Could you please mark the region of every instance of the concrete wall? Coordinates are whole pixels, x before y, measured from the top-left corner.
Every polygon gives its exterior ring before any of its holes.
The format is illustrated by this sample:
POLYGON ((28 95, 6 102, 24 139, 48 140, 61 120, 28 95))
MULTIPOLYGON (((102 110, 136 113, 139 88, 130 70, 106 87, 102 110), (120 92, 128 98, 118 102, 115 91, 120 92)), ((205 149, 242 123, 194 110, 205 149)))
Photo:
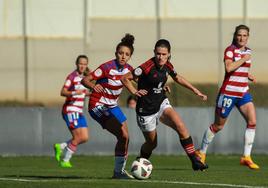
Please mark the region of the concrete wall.
MULTIPOLYGON (((217 19, 163 19, 161 27, 161 36, 170 40, 172 47, 172 61, 178 73, 186 77, 189 81, 199 83, 216 83, 221 82, 224 73, 223 66, 223 62, 219 62, 219 57, 221 57, 224 49, 231 42, 233 30, 236 25, 241 23, 241 19, 224 20, 223 25, 223 43, 221 53, 219 53, 217 34, 217 19)), ((67 75, 75 68, 74 62, 78 54, 84 53, 83 39, 75 38, 29 38, 28 43, 28 96, 29 101, 37 101, 45 103, 62 103, 64 99, 60 97, 59 92, 67 75)), ((130 62, 135 67, 147 60, 153 55, 153 48, 157 38, 156 27, 156 21, 152 19, 90 19, 91 26, 90 39, 86 46, 86 53, 90 59, 90 68, 94 69, 102 63, 114 58, 115 46, 127 32, 132 33, 135 37, 135 51, 130 62)), ((23 40, 19 38, 0 38, 0 96, 1 100, 24 100, 25 87, 24 86, 25 82, 23 40)), ((251 31, 250 46, 254 51, 252 72, 256 77, 259 83, 268 83, 268 78, 266 74, 268 71, 268 67, 265 62, 266 56, 268 39, 264 28, 268 28, 268 19, 250 20, 251 31)))
MULTIPOLYGON (((0 155, 53 155, 53 144, 57 142, 67 141, 70 137, 70 133, 61 117, 61 108, 30 108, 0 108, 0 155)), ((246 124, 237 110, 234 110, 231 115, 223 131, 218 134, 209 148, 209 153, 232 153, 241 154, 243 151, 243 137, 246 124)), ((78 151, 79 154, 113 154, 116 139, 93 120, 86 114, 90 131, 90 139, 88 143, 79 146, 78 151)), ((196 147, 200 145, 203 133, 212 121, 214 108, 176 108, 186 124, 192 136, 196 147)), ((163 154, 183 154, 184 152, 180 144, 179 139, 173 130, 159 123, 158 128, 158 146, 154 153, 163 154)), ((257 111, 257 130, 253 149, 253 153, 268 153, 268 140, 266 136, 268 129, 267 125, 268 119, 267 115, 268 109, 259 108, 257 111)), ((142 134, 136 124, 136 119, 134 110, 128 109, 123 109, 128 119, 130 137, 129 154, 138 154, 140 147, 144 141, 142 134)))

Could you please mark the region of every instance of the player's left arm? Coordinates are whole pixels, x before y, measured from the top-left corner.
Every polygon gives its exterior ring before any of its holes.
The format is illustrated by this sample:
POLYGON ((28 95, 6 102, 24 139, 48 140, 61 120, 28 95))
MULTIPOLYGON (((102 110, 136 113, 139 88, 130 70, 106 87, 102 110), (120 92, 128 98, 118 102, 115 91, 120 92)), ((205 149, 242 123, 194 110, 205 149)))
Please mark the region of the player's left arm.
POLYGON ((190 90, 198 96, 203 100, 206 101, 207 99, 207 95, 204 94, 196 88, 188 81, 183 77, 181 75, 177 74, 177 75, 172 77, 175 82, 190 90))

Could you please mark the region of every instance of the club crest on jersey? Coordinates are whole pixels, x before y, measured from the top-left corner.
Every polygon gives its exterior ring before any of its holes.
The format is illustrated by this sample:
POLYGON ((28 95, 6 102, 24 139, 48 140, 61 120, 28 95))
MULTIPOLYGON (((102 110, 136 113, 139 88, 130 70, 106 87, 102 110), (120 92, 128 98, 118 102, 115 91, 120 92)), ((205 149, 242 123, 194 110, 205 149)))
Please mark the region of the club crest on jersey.
POLYGON ((134 70, 134 74, 137 76, 140 76, 142 73, 142 69, 139 67, 134 70))
POLYGON ((94 75, 97 77, 100 77, 102 75, 102 71, 99 67, 98 69, 94 71, 94 75))
POLYGON ((232 51, 228 51, 226 54, 227 57, 232 58, 233 58, 233 52, 232 51))
POLYGON ((65 82, 65 86, 69 87, 71 85, 71 81, 69 79, 65 82))

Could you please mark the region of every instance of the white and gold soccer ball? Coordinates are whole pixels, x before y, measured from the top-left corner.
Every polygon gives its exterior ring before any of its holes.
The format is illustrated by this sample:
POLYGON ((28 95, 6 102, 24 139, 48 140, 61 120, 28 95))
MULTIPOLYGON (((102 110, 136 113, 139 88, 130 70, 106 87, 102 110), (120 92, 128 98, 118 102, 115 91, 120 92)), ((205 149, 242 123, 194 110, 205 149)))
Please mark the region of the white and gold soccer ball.
POLYGON ((137 179, 141 180, 148 179, 150 176, 152 172, 153 167, 152 163, 148 160, 144 158, 139 158, 135 160, 134 160, 131 166, 131 174, 137 179))

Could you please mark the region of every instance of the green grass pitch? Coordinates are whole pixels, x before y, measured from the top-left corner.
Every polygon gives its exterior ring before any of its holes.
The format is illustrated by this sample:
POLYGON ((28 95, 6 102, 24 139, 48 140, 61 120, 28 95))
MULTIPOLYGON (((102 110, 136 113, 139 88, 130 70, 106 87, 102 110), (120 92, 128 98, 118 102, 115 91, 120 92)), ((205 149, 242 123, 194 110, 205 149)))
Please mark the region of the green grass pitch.
MULTIPOLYGON (((203 172, 194 172, 191 168, 190 163, 187 157, 183 155, 177 156, 153 155, 150 160, 154 168, 150 179, 146 180, 115 180, 111 179, 113 168, 113 156, 74 156, 72 160, 73 168, 67 169, 60 168, 53 157, 31 157, 27 156, 21 157, 0 157, 1 161, 0 166, 0 188, 8 187, 17 188, 25 187, 30 188, 37 188, 41 187, 48 188, 77 188, 81 187, 92 188, 132 188, 136 187, 147 188, 162 188, 191 187, 195 188, 206 187, 232 187, 251 188, 268 187, 268 155, 254 155, 253 159, 260 165, 261 169, 255 171, 239 165, 239 160, 240 156, 236 155, 207 155, 207 161, 209 165, 209 169, 203 172)), ((128 171, 133 160, 135 156, 130 156, 128 162, 127 167, 128 171)))

